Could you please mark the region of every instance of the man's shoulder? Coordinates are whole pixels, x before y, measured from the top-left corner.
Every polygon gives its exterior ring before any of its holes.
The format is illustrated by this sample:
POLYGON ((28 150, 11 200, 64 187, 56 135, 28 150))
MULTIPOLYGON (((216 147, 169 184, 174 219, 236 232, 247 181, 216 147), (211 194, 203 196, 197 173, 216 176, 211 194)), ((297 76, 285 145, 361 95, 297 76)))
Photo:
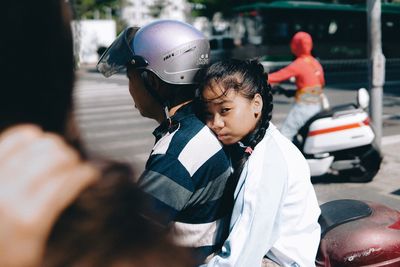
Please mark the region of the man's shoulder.
POLYGON ((203 167, 217 168, 225 168, 230 164, 228 157, 224 151, 222 145, 208 127, 202 123, 198 124, 195 120, 191 120, 195 123, 182 123, 176 131, 161 138, 154 147, 148 163, 165 166, 167 162, 175 161, 187 170, 191 176, 198 170, 203 167))
MULTIPOLYGON (((292 61, 289 65, 291 67, 297 67, 302 66, 310 64, 306 62, 305 57, 298 57, 292 61)), ((306 59, 309 60, 309 58, 306 59)))
POLYGON ((213 167, 220 166, 224 168, 229 164, 228 158, 223 150, 223 146, 221 144, 208 127, 205 126, 187 141, 185 146, 180 150, 178 157, 179 160, 182 164, 189 172, 192 175, 198 170, 202 167, 210 166, 213 167))
POLYGON ((206 127, 205 123, 200 120, 194 113, 189 113, 191 114, 188 114, 184 117, 179 120, 179 126, 180 124, 179 130, 182 132, 195 132, 200 130, 204 127, 206 127))
POLYGON ((171 141, 175 145, 180 146, 182 150, 191 148, 196 149, 196 147, 201 146, 200 148, 211 147, 218 150, 222 149, 223 147, 211 130, 202 122, 196 117, 188 118, 181 122, 179 128, 174 137, 171 141))

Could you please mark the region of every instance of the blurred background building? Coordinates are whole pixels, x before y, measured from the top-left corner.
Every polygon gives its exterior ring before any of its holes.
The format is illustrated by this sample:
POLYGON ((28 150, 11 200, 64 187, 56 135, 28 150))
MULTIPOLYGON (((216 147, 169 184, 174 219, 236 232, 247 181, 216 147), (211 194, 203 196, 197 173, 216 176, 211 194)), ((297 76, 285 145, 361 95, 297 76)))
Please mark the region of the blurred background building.
POLYGON ((174 19, 182 21, 187 21, 191 19, 191 5, 185 0, 127 0, 123 8, 122 9, 121 16, 128 26, 141 26, 153 21, 156 19, 174 19))
MULTIPOLYGON (((98 58, 98 53, 103 51, 123 28, 127 26, 141 26, 157 19, 175 19, 190 23, 203 32, 209 38, 212 51, 211 57, 213 61, 228 57, 245 58, 257 57, 266 62, 273 68, 285 64, 293 58, 288 44, 294 33, 298 31, 307 31, 313 36, 315 43, 313 53, 329 67, 330 61, 351 61, 355 64, 365 65, 363 61, 367 56, 367 36, 366 1, 353 0, 330 0, 308 1, 272 0, 257 1, 253 0, 107 0, 70 0, 74 9, 76 21, 73 28, 75 33, 77 62, 84 63, 95 63, 98 58)), ((383 51, 389 63, 400 59, 400 5, 398 1, 382 1, 382 43, 383 51)))

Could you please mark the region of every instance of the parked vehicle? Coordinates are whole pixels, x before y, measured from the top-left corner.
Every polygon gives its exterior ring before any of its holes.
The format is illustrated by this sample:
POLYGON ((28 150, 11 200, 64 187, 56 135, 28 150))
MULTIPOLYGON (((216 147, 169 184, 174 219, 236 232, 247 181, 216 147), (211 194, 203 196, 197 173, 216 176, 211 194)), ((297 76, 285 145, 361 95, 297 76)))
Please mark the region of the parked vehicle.
MULTIPOLYGON (((319 176, 327 174, 334 174, 346 177, 351 181, 356 182, 366 182, 371 181, 378 171, 382 160, 381 153, 374 143, 375 135, 373 129, 370 124, 370 120, 366 109, 369 104, 369 95, 366 89, 362 88, 358 90, 357 104, 348 104, 330 107, 326 98, 323 102, 324 106, 322 111, 311 118, 298 132, 293 141, 301 151, 307 160, 310 167, 311 176, 319 176)), ((281 87, 277 86, 272 90, 276 93, 283 92, 281 87)))
POLYGON ((316 267, 384 267, 396 267, 400 266, 400 212, 381 204, 372 202, 346 199, 336 200, 321 205, 321 214, 319 221, 321 228, 321 240, 316 260, 316 267))

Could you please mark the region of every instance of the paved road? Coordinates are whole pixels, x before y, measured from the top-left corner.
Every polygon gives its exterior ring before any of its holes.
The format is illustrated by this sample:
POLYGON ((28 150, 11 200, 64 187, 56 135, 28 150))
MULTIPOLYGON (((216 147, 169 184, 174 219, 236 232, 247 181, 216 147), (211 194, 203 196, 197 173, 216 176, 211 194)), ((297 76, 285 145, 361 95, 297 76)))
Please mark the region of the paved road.
MULTIPOLYGON (((85 141, 90 152, 130 163, 135 166, 138 173, 142 171, 150 150, 154 141, 151 131, 158 125, 155 121, 141 117, 136 109, 127 89, 127 79, 122 75, 118 75, 110 79, 104 79, 99 74, 81 71, 80 78, 77 83, 75 95, 77 118, 85 141)), ((381 202, 396 208, 400 209, 400 196, 390 193, 400 188, 400 157, 397 153, 400 149, 400 94, 384 94, 384 129, 383 150, 385 157, 381 170, 372 183, 365 184, 349 183, 345 181, 317 180, 314 184, 320 204, 333 199, 344 198, 369 199, 381 202)), ((343 90, 337 87, 325 90, 333 105, 338 103, 351 102, 355 97, 355 90, 343 90)), ((290 100, 280 96, 275 99, 275 110, 273 116, 274 123, 279 125, 285 117, 290 106, 290 100)))

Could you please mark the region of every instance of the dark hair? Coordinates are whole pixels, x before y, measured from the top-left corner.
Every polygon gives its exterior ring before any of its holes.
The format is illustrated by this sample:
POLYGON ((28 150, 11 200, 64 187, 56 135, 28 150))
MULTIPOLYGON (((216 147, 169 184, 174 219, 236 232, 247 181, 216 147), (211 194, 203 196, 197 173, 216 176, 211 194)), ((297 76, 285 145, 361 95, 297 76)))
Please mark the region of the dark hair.
POLYGON ((166 228, 151 222, 142 215, 148 213, 147 201, 144 194, 138 189, 133 181, 133 175, 130 168, 121 164, 106 164, 103 168, 102 176, 100 181, 86 189, 62 214, 53 228, 49 238, 42 266, 47 267, 81 266, 90 267, 106 267, 113 266, 118 263, 124 263, 128 266, 138 266, 149 267, 158 266, 173 267, 194 266, 194 263, 188 251, 173 245, 166 235, 166 228))
POLYGON ((7 1, 2 4, 1 31, 4 39, 0 43, 1 58, 0 65, 1 84, 0 111, 0 131, 12 125, 20 123, 36 123, 46 130, 65 135, 67 119, 72 108, 72 91, 74 78, 73 61, 73 51, 72 36, 70 28, 69 10, 63 0, 44 0, 38 1, 22 0, 20 1, 7 1))
MULTIPOLYGON (((245 60, 229 59, 212 64, 208 69, 198 75, 197 79, 201 80, 199 91, 199 96, 201 100, 203 90, 210 87, 213 82, 217 83, 223 88, 224 92, 220 97, 224 96, 228 90, 234 90, 243 96, 249 99, 253 99, 256 94, 260 94, 263 101, 262 116, 257 125, 254 131, 244 138, 243 143, 252 150, 263 138, 271 120, 273 107, 273 99, 270 85, 268 84, 263 65, 257 60, 245 60)), ((244 153, 244 149, 237 149, 237 145, 230 147, 234 162, 234 172, 233 177, 238 179, 245 163, 250 153, 244 153)))

